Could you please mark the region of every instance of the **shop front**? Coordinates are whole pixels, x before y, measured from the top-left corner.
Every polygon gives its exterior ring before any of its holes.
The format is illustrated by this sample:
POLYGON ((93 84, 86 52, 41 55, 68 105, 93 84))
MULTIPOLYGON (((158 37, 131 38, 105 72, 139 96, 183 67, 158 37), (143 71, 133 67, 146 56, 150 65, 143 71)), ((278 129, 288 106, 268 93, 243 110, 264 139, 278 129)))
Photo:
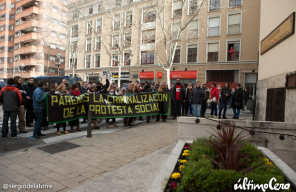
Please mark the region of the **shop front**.
POLYGON ((239 70, 207 70, 206 73, 206 80, 207 86, 208 88, 212 88, 212 83, 214 83, 216 84, 218 89, 222 89, 222 87, 224 87, 226 82, 228 82, 230 85, 231 90, 232 88, 236 89, 236 87, 239 81, 239 70))
MULTIPOLYGON (((124 83, 128 83, 130 79, 130 73, 128 72, 121 72, 121 79, 120 84, 122 85, 124 83)), ((118 72, 112 72, 111 81, 111 82, 116 84, 117 86, 118 82, 118 72)))
POLYGON ((177 83, 177 79, 180 79, 181 80, 181 84, 186 84, 191 83, 195 84, 197 80, 197 70, 194 70, 190 71, 170 71, 170 76, 171 82, 172 84, 176 84, 177 83))
POLYGON ((145 72, 140 72, 139 75, 141 85, 142 85, 146 82, 148 82, 150 84, 154 82, 154 71, 149 71, 145 72))

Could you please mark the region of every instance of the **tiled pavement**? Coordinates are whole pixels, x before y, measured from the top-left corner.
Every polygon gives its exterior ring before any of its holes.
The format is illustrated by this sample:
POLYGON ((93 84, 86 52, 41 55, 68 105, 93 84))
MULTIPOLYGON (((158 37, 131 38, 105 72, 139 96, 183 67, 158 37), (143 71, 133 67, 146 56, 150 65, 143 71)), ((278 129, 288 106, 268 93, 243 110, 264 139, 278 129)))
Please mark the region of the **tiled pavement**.
MULTIPOLYGON (((128 129, 122 131, 106 134, 95 135, 91 138, 82 137, 66 141, 68 142, 82 146, 80 147, 51 155, 35 148, 14 152, 0 156, 0 190, 3 190, 2 184, 27 184, 31 183, 42 184, 53 184, 52 190, 27 190, 30 191, 67 191, 101 176, 106 173, 110 172, 137 159, 169 145, 177 140, 177 125, 176 121, 169 121, 165 123, 161 122, 157 123, 153 122, 149 124, 144 123, 134 128, 128 129)), ((23 189, 19 191, 27 191, 23 189)), ((4 190, 7 191, 14 191, 12 190, 4 190)))

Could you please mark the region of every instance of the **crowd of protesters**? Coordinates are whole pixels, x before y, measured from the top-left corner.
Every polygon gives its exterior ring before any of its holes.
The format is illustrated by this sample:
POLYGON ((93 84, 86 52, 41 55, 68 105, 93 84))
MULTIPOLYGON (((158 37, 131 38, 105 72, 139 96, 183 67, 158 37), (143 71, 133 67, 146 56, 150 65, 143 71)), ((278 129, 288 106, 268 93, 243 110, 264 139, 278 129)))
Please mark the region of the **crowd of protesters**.
MULTIPOLYGON (((243 107, 244 92, 239 83, 235 91, 230 89, 229 83, 225 83, 225 86, 219 91, 215 83, 212 83, 212 88, 208 89, 206 82, 200 83, 199 81, 195 84, 190 83, 182 85, 180 79, 177 79, 177 83, 172 85, 170 90, 165 82, 157 82, 150 84, 148 81, 141 85, 138 80, 134 82, 130 81, 127 86, 119 88, 115 83, 110 83, 107 75, 105 86, 100 82, 93 84, 84 81, 82 85, 78 82, 74 84, 70 85, 66 79, 63 79, 61 83, 57 83, 50 85, 44 81, 40 81, 35 85, 33 78, 30 78, 26 84, 24 84, 20 75, 7 80, 7 85, 0 81, 0 101, 3 105, 3 113, 4 111, 2 130, 2 138, 6 140, 8 133, 8 121, 10 118, 11 124, 11 138, 17 138, 17 127, 20 133, 28 133, 25 127, 33 127, 32 123, 35 121, 33 135, 33 137, 38 139, 46 135, 41 133, 41 129, 48 130, 48 125, 46 114, 46 93, 53 94, 76 96, 86 93, 102 93, 112 95, 130 95, 139 93, 162 92, 171 93, 171 114, 175 120, 177 116, 185 116, 204 117, 209 104, 211 109, 211 117, 217 117, 217 103, 220 102, 219 111, 219 120, 223 109, 222 118, 227 119, 226 115, 226 111, 228 107, 233 109, 234 119, 239 119, 240 111, 243 107), (16 118, 20 119, 18 125, 16 123, 16 118)), ((63 134, 68 134, 68 131, 72 132, 77 131, 82 131, 80 128, 80 123, 86 123, 87 119, 81 120, 77 119, 68 122, 58 123, 55 126, 57 130, 57 135, 61 135, 60 128, 63 128, 63 134), (67 123, 71 127, 67 132, 67 123)), ((167 115, 151 115, 146 117, 146 123, 150 123, 153 120, 166 122, 167 115)), ((134 124, 136 117, 123 117, 124 127, 135 125, 134 124)), ((106 128, 109 128, 109 123, 115 127, 119 127, 116 123, 116 118, 106 118, 106 128)), ((102 118, 92 119, 93 129, 100 129, 97 123, 101 123, 102 118)), ((138 119, 143 121, 143 116, 138 119)))

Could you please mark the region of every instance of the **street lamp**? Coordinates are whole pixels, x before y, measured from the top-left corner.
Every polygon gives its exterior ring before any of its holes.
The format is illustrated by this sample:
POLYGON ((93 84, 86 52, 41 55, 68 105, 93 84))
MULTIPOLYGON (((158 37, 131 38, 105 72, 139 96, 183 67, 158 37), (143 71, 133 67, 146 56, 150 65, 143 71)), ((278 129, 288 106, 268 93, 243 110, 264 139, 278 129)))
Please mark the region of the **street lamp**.
POLYGON ((54 64, 58 67, 58 77, 59 75, 59 68, 61 64, 60 61, 60 55, 61 57, 60 52, 58 52, 56 56, 57 56, 58 60, 58 63, 54 64))
POLYGON ((25 64, 23 62, 20 66, 22 71, 21 76, 23 79, 22 75, 23 77, 23 69, 25 68, 25 64))

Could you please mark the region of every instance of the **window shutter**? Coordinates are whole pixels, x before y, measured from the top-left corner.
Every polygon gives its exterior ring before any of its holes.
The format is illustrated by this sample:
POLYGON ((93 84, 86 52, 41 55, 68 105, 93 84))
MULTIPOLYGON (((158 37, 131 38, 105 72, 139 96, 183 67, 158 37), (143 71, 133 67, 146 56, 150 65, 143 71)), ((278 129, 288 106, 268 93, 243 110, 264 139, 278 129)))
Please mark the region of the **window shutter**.
POLYGON ((188 49, 191 48, 197 48, 197 45, 190 45, 189 44, 188 49))
POLYGON ((217 43, 209 43, 208 46, 208 52, 219 52, 219 44, 217 43))
POLYGON ((175 2, 173 3, 174 9, 174 10, 178 10, 182 8, 182 1, 177 1, 179 2, 175 2))
POLYGON ((220 26, 220 18, 218 17, 214 17, 216 18, 210 18, 209 21, 209 27, 215 27, 220 26))
POLYGON ((229 25, 240 24, 241 16, 241 14, 236 14, 234 15, 229 15, 228 23, 229 25))

